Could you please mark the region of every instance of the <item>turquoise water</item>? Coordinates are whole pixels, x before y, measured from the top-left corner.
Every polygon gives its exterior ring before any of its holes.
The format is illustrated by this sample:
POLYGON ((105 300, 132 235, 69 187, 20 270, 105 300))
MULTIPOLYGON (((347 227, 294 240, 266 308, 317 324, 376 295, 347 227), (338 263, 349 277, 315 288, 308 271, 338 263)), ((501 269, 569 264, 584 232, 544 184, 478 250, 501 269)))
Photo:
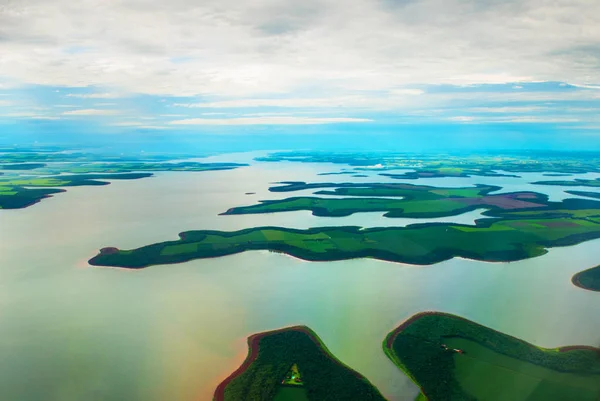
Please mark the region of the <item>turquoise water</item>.
MULTIPOLYGON (((268 163, 231 171, 199 173, 165 173, 149 179, 117 182, 105 187, 78 187, 25 210, 0 210, 0 361, 0 400, 210 400, 217 383, 238 367, 247 354, 245 338, 253 333, 302 323, 314 329, 336 356, 371 380, 390 400, 413 400, 417 388, 387 360, 381 349, 381 341, 390 330, 417 311, 434 310, 455 313, 544 347, 574 344, 600 345, 599 294, 575 288, 570 282, 571 274, 598 264, 599 240, 568 248, 556 248, 540 258, 506 264, 493 264, 457 259, 422 268, 367 259, 313 264, 272 252, 249 252, 228 257, 132 271, 87 266, 87 260, 103 246, 130 248, 175 238, 178 232, 191 229, 236 229, 262 225, 277 225, 297 228, 333 224, 371 226, 409 224, 408 219, 387 219, 372 213, 339 218, 319 218, 304 212, 240 216, 217 216, 228 208, 291 195, 268 193, 269 183, 286 180, 321 181, 383 181, 373 173, 366 179, 343 176, 317 176, 319 172, 338 171, 340 166, 281 163, 268 163)), ((565 195, 562 188, 527 185, 540 177, 529 174, 526 179, 504 179, 505 186, 547 192, 557 199, 565 195)), ((470 183, 494 183, 492 178, 477 177, 457 180, 424 180, 418 183, 454 186, 470 183)), ((478 212, 447 219, 472 224, 478 212)))

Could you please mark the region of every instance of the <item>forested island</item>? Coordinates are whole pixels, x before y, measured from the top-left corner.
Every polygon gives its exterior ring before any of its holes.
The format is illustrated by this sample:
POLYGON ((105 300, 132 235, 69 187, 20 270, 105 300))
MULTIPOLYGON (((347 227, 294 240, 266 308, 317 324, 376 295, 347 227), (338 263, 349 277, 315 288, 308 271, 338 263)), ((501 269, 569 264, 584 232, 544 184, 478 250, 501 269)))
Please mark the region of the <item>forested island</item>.
POLYGON ((573 284, 581 288, 592 291, 596 291, 600 292, 600 265, 595 267, 585 270, 574 275, 572 279, 573 284))
POLYGON ((248 338, 249 353, 243 364, 217 387, 214 396, 214 401, 278 401, 291 400, 302 401, 347 400, 384 401, 383 395, 364 377, 335 358, 313 331, 304 326, 296 326, 273 331, 255 334, 248 338))
POLYGON ((539 173, 574 174, 594 172, 600 172, 600 158, 597 153, 591 152, 529 151, 517 152, 491 153, 433 154, 423 155, 412 153, 390 152, 372 152, 366 153, 354 152, 286 151, 273 153, 255 159, 264 162, 278 162, 283 161, 309 163, 325 163, 342 164, 351 166, 357 171, 365 170, 376 171, 405 170, 410 169, 415 171, 402 173, 392 178, 410 179, 483 176, 487 177, 510 176, 514 173, 539 173))
POLYGON ((508 262, 544 255, 549 247, 574 245, 583 241, 600 238, 600 215, 597 209, 565 209, 556 210, 531 210, 514 212, 513 218, 477 220, 475 226, 445 223, 427 223, 407 226, 363 229, 359 227, 323 227, 301 230, 273 227, 259 227, 230 232, 209 230, 189 231, 180 234, 180 240, 162 242, 130 250, 120 250, 116 248, 103 248, 100 253, 89 261, 90 265, 141 268, 153 265, 179 263, 195 259, 225 256, 249 250, 270 250, 284 253, 310 261, 328 261, 367 257, 396 262, 422 265, 433 264, 455 257, 460 257, 484 261, 508 262))
MULTIPOLYGON (((334 188, 331 190, 322 190, 315 192, 315 195, 326 195, 347 196, 347 198, 295 197, 285 199, 262 201, 259 204, 232 208, 223 213, 224 215, 243 214, 270 213, 287 211, 310 210, 315 216, 341 217, 360 212, 385 212, 384 217, 431 218, 453 216, 481 208, 489 209, 486 215, 501 217, 507 212, 522 209, 535 209, 562 208, 564 204, 549 202, 546 195, 534 192, 490 193, 502 189, 496 186, 482 185, 454 188, 435 187, 420 185, 385 183, 312 183, 294 182, 270 188, 271 192, 288 192, 306 189, 334 188)), ((594 205, 600 207, 600 203, 594 205)))
POLYGON ((544 349, 457 316, 435 312, 423 312, 412 317, 388 334, 383 343, 384 350, 390 359, 422 389, 422 396, 417 399, 433 401, 503 401, 507 400, 556 401, 574 400, 581 401, 597 401, 600 396, 600 349, 586 346, 571 346, 554 349, 544 349))
POLYGON ((177 158, 182 156, 156 155, 119 156, 77 152, 63 152, 53 149, 45 151, 34 151, 30 149, 5 149, 0 154, 0 169, 6 172, 0 172, 0 209, 14 209, 25 208, 53 195, 65 191, 62 187, 108 185, 110 180, 131 180, 150 177, 156 172, 179 171, 196 172, 226 170, 247 166, 247 164, 229 163, 176 162, 177 158))

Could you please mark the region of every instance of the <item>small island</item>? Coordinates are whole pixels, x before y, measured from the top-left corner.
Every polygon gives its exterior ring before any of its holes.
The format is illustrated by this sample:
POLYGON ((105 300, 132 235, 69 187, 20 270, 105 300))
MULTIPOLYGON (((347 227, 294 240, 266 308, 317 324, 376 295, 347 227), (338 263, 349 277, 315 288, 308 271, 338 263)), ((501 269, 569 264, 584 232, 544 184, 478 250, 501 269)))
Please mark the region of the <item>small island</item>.
POLYGON ((600 399, 600 349, 587 346, 571 346, 554 349, 545 349, 454 315, 435 312, 423 312, 412 317, 388 334, 382 345, 386 355, 421 388, 422 394, 417 400, 442 401, 475 401, 479 400, 492 401, 517 400, 540 401, 562 401, 566 400, 593 401, 600 399))
POLYGON ((46 164, 42 163, 16 163, 12 164, 0 164, 0 170, 32 170, 41 168, 46 166, 46 164))
MULTIPOLYGON (((61 189, 40 189, 45 188, 109 185, 108 180, 134 180, 153 176, 153 172, 180 171, 196 172, 229 170, 247 165, 235 163, 205 163, 191 162, 169 163, 131 162, 73 162, 55 164, 51 166, 41 163, 18 163, 2 166, 17 166, 10 170, 26 169, 35 171, 35 175, 4 175, 0 180, 0 209, 16 209, 28 207, 56 193, 65 192, 61 189)), ((43 158, 54 155, 51 153, 39 157, 43 158)), ((17 157, 20 153, 10 154, 17 157)))
POLYGON ((416 171, 401 174, 393 178, 412 179, 439 177, 496 176, 508 176, 503 172, 514 173, 521 173, 532 172, 539 173, 576 174, 594 172, 600 172, 600 159, 597 153, 589 152, 529 151, 521 151, 505 152, 501 155, 481 153, 477 154, 420 154, 396 152, 331 152, 309 151, 285 151, 272 153, 254 160, 265 162, 278 162, 282 161, 308 163, 329 163, 353 166, 356 171, 366 170, 375 171, 403 170, 410 169, 416 171))
POLYGON ((600 187, 600 178, 596 179, 576 179, 568 181, 569 180, 559 181, 540 181, 531 183, 537 185, 560 186, 570 186, 570 187, 574 186, 589 187, 596 188, 600 187))
POLYGON ((585 270, 576 274, 572 278, 572 283, 578 287, 587 290, 600 292, 600 265, 595 267, 585 270))
POLYGON ((248 339, 249 354, 243 364, 217 387, 214 396, 214 401, 242 401, 246 400, 277 401, 292 400, 305 401, 341 400, 381 401, 385 400, 378 390, 364 377, 335 358, 314 332, 305 326, 296 326, 252 335, 248 339))
POLYGON ((33 205, 46 198, 58 193, 66 191, 55 187, 94 186, 100 186, 109 184, 108 180, 128 180, 145 178, 153 175, 150 173, 126 173, 124 174, 74 174, 50 176, 28 177, 19 177, 21 176, 0 179, 0 209, 18 209, 27 207, 33 205))
POLYGON ((334 190, 323 190, 315 192, 315 195, 326 195, 347 196, 347 198, 292 197, 286 199, 262 201, 259 204, 232 208, 221 214, 226 215, 268 213, 288 211, 309 210, 314 216, 341 217, 360 212, 385 212, 384 217, 427 218, 435 218, 453 216, 482 208, 492 211, 488 215, 498 215, 505 211, 553 207, 559 206, 549 202, 546 195, 533 192, 521 192, 489 194, 494 191, 498 191, 500 187, 484 185, 477 185, 473 187, 448 188, 406 184, 388 184, 376 183, 362 184, 346 183, 340 184, 324 183, 320 184, 288 183, 281 187, 269 188, 273 192, 285 192, 310 188, 334 188, 334 190))
POLYGON ((519 175, 498 173, 492 170, 482 169, 468 169, 456 167, 439 167, 441 168, 429 169, 422 169, 412 172, 407 172, 399 174, 389 173, 380 173, 379 175, 395 179, 402 179, 413 180, 427 178, 465 178, 474 176, 493 177, 507 177, 518 178, 519 175))
POLYGON ((565 191, 566 193, 577 196, 586 197, 597 199, 600 199, 600 192, 580 191, 565 191))

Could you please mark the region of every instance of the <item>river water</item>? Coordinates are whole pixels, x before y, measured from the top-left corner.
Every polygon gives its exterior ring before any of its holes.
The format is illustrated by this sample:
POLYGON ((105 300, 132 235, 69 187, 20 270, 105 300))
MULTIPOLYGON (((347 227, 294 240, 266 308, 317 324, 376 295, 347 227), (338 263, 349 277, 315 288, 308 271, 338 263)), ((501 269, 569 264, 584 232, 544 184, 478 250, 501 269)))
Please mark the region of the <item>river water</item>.
MULTIPOLYGON (((178 232, 194 229, 230 230, 265 225, 302 228, 328 225, 397 226, 432 220, 387 219, 380 213, 366 213, 340 218, 318 218, 305 211, 262 215, 218 216, 230 207, 309 193, 268 193, 269 184, 281 181, 400 182, 368 172, 369 177, 319 176, 320 172, 338 171, 340 167, 328 164, 255 163, 237 170, 194 173, 159 173, 155 177, 132 181, 116 181, 105 187, 78 187, 26 209, 0 211, 0 399, 20 401, 56 400, 209 401, 217 384, 240 365, 247 353, 246 337, 253 333, 301 323, 312 328, 338 358, 367 377, 391 400, 413 400, 418 390, 385 356, 380 347, 385 335, 403 320, 420 311, 433 310, 454 313, 546 348, 573 344, 600 345, 600 295, 574 287, 569 280, 574 273, 599 264, 600 240, 565 248, 555 248, 542 257, 519 262, 496 264, 457 259, 426 267, 412 266, 366 259, 323 263, 307 262, 279 254, 262 251, 133 271, 89 266, 86 261, 102 247, 113 246, 125 249, 176 238, 178 232)), ((420 184, 454 186, 484 183, 504 186, 509 190, 534 190, 549 194, 554 201, 565 197, 564 188, 528 185, 531 181, 550 178, 528 173, 519 179, 483 177, 403 181, 420 184)), ((438 220, 473 224, 481 210, 438 220)), ((227 155, 206 160, 237 161, 247 159, 249 155, 227 155)))

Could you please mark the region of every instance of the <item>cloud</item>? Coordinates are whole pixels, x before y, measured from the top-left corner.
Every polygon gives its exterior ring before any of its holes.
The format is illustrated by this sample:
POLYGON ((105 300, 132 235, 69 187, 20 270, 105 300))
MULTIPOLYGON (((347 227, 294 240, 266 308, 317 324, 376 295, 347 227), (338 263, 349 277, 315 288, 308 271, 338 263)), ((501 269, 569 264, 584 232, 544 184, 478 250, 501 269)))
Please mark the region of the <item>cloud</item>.
POLYGON ((558 117, 536 116, 513 116, 491 117, 458 116, 448 118, 448 120, 453 121, 467 123, 487 124, 488 123, 513 123, 511 124, 520 123, 540 123, 544 124, 557 123, 577 123, 582 121, 578 118, 568 117, 558 117))
POLYGON ((124 127, 131 127, 139 129, 146 129, 157 130, 172 129, 172 127, 170 127, 159 125, 150 125, 145 122, 135 121, 122 121, 124 122, 119 122, 111 124, 110 123, 111 126, 124 127))
MULTIPOLYGON (((235 0, 111 1, 74 2, 70 0, 22 0, 4 3, 0 15, 2 30, 2 58, 0 68, 6 82, 60 86, 116 88, 119 92, 179 96, 206 95, 233 98, 264 98, 274 94, 297 98, 309 92, 325 97, 335 97, 352 92, 393 91, 397 88, 431 84, 461 85, 539 81, 554 81, 596 86, 600 81, 600 63, 597 50, 600 42, 600 2, 580 0, 521 0, 495 1, 427 0, 403 1, 379 0, 308 0, 301 2, 278 0, 260 0, 241 2, 235 0)), ((98 98, 99 94, 71 94, 81 98, 98 98)))
POLYGON ((40 115, 35 113, 29 112, 15 112, 13 113, 8 113, 0 115, 0 117, 17 118, 23 119, 38 120, 57 120, 61 117, 46 115, 40 115))
POLYGON ((469 116, 456 116, 454 117, 450 117, 447 119, 451 121, 466 122, 470 122, 474 120, 476 118, 469 116))
POLYGON ((495 107, 474 107, 466 109, 471 112, 478 113, 528 113, 540 111, 549 109, 549 107, 535 106, 499 106, 495 107))
POLYGON ((114 110, 100 109, 81 109, 77 110, 72 110, 61 113, 63 114, 61 115, 80 116, 100 116, 113 115, 118 114, 118 111, 114 110))
POLYGON ((404 97, 392 96, 376 96, 355 95, 351 96, 314 98, 258 98, 240 99, 198 103, 176 103, 172 105, 175 107, 198 108, 251 108, 268 107, 291 108, 368 108, 389 107, 393 105, 397 106, 407 102, 404 97))
POLYGON ((388 92, 394 95, 421 95, 425 93, 425 91, 421 89, 393 89, 388 92))
POLYGON ((13 102, 5 100, 0 100, 0 107, 5 107, 12 106, 13 104, 13 102))
POLYGON ((68 97, 86 99, 113 99, 121 97, 120 95, 112 93, 100 93, 78 94, 71 94, 73 93, 65 95, 68 97))
POLYGON ((360 123, 374 121, 369 119, 355 118, 331 118, 299 117, 288 116, 284 117, 257 117, 221 119, 211 119, 197 118, 171 121, 169 124, 178 125, 216 125, 221 126, 244 125, 314 125, 323 124, 346 123, 360 123))

